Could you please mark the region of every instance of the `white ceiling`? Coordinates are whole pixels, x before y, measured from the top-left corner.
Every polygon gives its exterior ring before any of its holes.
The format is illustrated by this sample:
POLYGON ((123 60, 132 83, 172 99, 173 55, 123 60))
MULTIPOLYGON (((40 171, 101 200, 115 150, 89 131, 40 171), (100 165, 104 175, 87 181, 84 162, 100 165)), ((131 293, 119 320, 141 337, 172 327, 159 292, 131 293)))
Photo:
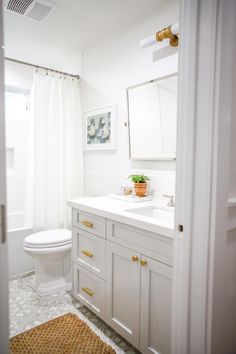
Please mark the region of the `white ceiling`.
POLYGON ((159 11, 168 3, 175 1, 159 0, 54 0, 56 7, 55 11, 43 22, 35 22, 17 14, 11 13, 4 11, 5 33, 5 41, 6 55, 19 58, 24 60, 26 51, 35 51, 39 57, 38 48, 41 48, 41 56, 43 56, 42 52, 49 51, 52 47, 55 53, 60 53, 65 52, 76 53, 97 43, 133 25, 144 18, 159 11))

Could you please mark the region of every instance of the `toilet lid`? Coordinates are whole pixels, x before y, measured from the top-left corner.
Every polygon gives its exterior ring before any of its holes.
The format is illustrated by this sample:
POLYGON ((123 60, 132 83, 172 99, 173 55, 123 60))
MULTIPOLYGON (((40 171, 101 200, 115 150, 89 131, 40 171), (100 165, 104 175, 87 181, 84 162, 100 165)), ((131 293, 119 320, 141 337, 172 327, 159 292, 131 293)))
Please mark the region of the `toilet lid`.
POLYGON ((65 245, 71 243, 71 231, 66 229, 52 229, 54 230, 49 230, 36 233, 33 234, 28 236, 24 239, 24 246, 34 248, 41 248, 45 247, 45 248, 65 245))

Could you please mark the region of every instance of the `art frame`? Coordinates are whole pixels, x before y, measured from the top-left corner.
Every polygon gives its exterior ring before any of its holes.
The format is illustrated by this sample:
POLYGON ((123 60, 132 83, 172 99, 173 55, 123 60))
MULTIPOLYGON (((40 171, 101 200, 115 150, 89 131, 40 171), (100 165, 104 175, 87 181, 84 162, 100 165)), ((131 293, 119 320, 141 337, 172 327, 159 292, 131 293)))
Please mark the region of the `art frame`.
POLYGON ((84 151, 101 150, 115 150, 116 144, 116 131, 115 127, 116 123, 116 106, 110 106, 85 112, 84 127, 84 151))

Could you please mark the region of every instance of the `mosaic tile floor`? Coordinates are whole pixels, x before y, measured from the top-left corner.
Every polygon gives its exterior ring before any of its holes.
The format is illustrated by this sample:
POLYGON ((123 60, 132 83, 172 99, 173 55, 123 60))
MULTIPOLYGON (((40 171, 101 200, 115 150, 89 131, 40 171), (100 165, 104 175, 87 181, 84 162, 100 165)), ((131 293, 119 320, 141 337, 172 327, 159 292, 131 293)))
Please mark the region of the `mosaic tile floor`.
POLYGON ((41 297, 32 289, 30 285, 33 275, 29 276, 23 277, 10 281, 9 285, 10 297, 10 335, 11 337, 47 321, 54 318, 69 312, 76 314, 90 326, 102 339, 113 347, 118 354, 136 354, 140 353, 95 315, 84 306, 83 306, 67 292, 64 290, 59 291, 51 295, 41 297))

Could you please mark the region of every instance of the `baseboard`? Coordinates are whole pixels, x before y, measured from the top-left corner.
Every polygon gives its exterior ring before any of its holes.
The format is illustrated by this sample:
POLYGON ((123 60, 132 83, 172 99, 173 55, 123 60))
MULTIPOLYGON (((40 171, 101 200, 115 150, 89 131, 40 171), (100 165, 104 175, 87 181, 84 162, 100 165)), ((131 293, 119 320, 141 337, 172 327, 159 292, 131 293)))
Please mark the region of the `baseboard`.
POLYGON ((15 280, 27 277, 32 275, 35 274, 35 270, 34 272, 33 270, 28 272, 18 274, 18 275, 11 276, 9 277, 9 281, 15 280))

